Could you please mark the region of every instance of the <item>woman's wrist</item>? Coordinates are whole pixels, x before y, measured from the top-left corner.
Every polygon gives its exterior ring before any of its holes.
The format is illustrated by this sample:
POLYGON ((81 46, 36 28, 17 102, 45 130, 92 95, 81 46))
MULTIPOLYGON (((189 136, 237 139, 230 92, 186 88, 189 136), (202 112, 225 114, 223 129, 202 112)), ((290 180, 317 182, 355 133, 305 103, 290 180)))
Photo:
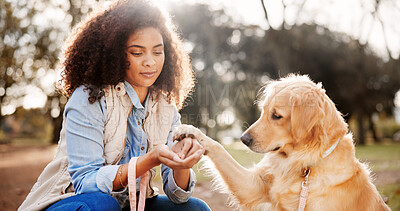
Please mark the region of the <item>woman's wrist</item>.
POLYGON ((124 164, 120 166, 118 170, 119 181, 122 188, 126 188, 128 184, 127 177, 127 171, 125 167, 126 167, 126 164, 124 164))
MULTIPOLYGON (((160 162, 157 156, 157 154, 152 151, 148 153, 139 157, 136 164, 136 176, 138 177, 143 174, 147 172, 150 169, 160 164, 160 162)), ((117 171, 117 174, 113 183, 114 190, 118 190, 127 186, 128 182, 128 167, 129 163, 128 163, 120 165, 117 171)))
POLYGON ((157 166, 161 164, 161 162, 158 156, 158 152, 155 150, 151 150, 151 151, 144 155, 146 160, 147 160, 147 163, 153 167, 157 166))
POLYGON ((189 183, 190 177, 190 169, 176 169, 174 170, 173 171, 173 176, 176 184, 182 189, 187 191, 189 183))
POLYGON ((117 173, 113 182, 113 190, 119 190, 126 187, 128 183, 127 174, 127 164, 121 164, 117 170, 117 173))
POLYGON ((160 162, 153 150, 143 155, 138 158, 136 165, 136 176, 138 177, 146 172, 150 169, 156 166, 160 165, 160 162))

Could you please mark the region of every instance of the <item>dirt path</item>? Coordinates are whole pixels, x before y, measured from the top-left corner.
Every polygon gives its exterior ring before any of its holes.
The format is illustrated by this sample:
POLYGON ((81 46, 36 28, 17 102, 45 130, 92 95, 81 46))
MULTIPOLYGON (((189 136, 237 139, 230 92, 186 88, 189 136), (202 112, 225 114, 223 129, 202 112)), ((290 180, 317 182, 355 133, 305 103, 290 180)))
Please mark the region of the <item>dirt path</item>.
POLYGON ((36 181, 38 176, 47 164, 54 156, 54 147, 14 147, 6 145, 0 145, 0 210, 16 210, 17 208, 23 201, 33 185, 36 181))
MULTIPOLYGON (((6 211, 9 210, 16 210, 29 192, 32 186, 36 181, 39 175, 48 162, 50 162, 54 155, 56 150, 56 146, 40 147, 18 147, 6 145, 0 145, 0 210, 6 211)), ((227 196, 210 190, 212 185, 208 182, 203 182, 196 185, 194 196, 205 201, 210 205, 211 209, 216 211, 233 210, 226 206, 227 196)), ((376 177, 375 184, 379 185, 390 184, 400 180, 400 171, 396 171, 392 172, 377 172, 376 177)), ((161 183, 156 185, 160 187, 161 183)))

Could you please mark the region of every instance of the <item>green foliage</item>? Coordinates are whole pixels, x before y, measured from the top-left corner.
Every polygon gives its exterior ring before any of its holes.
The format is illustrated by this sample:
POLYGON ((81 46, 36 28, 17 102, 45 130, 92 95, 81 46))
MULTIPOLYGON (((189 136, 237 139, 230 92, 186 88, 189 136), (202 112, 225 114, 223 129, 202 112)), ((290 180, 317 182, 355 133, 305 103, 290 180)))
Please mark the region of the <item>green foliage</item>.
MULTIPOLYGON (((22 106, 33 107, 34 99, 27 103, 25 97, 34 93, 38 93, 46 96, 47 100, 44 107, 42 116, 50 117, 46 121, 53 121, 55 131, 53 136, 54 142, 58 141, 58 136, 60 128, 61 122, 58 118, 64 109, 65 99, 56 91, 55 86, 58 70, 59 57, 65 40, 74 25, 88 12, 92 11, 99 2, 64 0, 58 1, 44 0, 16 1, 0 0, 0 129, 3 122, 4 112, 2 108, 8 106, 6 114, 12 114, 15 108, 22 106)), ((35 124, 43 120, 34 120, 31 124, 35 124)))
POLYGON ((13 116, 6 116, 6 119, 12 130, 7 133, 3 133, 2 138, 0 135, 0 139, 9 143, 21 145, 31 145, 29 144, 38 145, 45 145, 51 142, 53 126, 52 124, 51 117, 44 115, 42 109, 34 109, 26 110, 19 106, 13 116))
POLYGON ((392 139, 392 138, 395 133, 400 131, 400 124, 397 123, 394 119, 395 118, 386 118, 384 119, 379 121, 377 125, 377 130, 378 130, 382 133, 382 137, 392 139))

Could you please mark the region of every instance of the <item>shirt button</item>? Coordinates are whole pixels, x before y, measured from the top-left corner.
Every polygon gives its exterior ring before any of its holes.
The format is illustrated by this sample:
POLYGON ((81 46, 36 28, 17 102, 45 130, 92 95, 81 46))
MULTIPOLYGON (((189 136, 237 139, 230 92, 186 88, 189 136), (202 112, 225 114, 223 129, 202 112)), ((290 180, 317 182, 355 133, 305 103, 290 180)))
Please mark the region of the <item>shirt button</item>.
POLYGON ((141 124, 139 120, 138 123, 139 126, 141 124))
POLYGON ((141 150, 144 150, 146 148, 142 147, 141 146, 141 150))

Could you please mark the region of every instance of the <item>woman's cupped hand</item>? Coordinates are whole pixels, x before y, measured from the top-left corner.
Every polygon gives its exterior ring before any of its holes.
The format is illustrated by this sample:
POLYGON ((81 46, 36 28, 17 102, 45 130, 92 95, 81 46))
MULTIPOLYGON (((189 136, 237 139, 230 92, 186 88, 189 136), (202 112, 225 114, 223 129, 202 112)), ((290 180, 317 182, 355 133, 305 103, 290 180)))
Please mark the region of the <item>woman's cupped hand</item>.
POLYGON ((159 164, 163 164, 175 170, 182 169, 188 169, 193 167, 202 157, 205 151, 203 147, 199 144, 197 140, 189 137, 177 142, 170 148, 166 145, 160 145, 156 147, 152 150, 153 157, 156 159, 159 164))

